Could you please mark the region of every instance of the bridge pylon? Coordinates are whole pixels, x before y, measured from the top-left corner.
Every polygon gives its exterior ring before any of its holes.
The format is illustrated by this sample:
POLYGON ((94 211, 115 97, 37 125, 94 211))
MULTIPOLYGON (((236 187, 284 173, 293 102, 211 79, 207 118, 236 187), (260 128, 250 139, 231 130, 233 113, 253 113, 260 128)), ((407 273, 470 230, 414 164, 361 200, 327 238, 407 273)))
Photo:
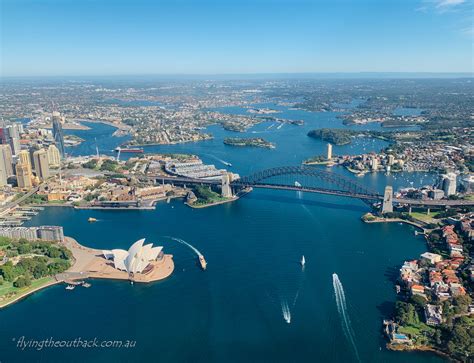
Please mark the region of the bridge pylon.
POLYGON ((385 188, 383 202, 382 209, 382 213, 392 213, 393 211, 393 187, 391 186, 386 186, 385 188))
POLYGON ((221 187, 221 196, 225 198, 232 198, 233 196, 232 189, 230 183, 231 182, 229 173, 227 173, 222 176, 221 187))

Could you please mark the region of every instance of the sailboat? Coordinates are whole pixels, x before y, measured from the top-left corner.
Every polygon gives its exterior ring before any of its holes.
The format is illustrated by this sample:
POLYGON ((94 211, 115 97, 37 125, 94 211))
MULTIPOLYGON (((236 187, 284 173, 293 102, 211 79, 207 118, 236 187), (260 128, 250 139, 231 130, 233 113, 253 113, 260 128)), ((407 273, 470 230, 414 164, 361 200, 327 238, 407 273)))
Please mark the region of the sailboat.
POLYGON ((300 261, 302 267, 306 266, 305 265, 305 259, 304 254, 301 259, 301 263, 300 261))

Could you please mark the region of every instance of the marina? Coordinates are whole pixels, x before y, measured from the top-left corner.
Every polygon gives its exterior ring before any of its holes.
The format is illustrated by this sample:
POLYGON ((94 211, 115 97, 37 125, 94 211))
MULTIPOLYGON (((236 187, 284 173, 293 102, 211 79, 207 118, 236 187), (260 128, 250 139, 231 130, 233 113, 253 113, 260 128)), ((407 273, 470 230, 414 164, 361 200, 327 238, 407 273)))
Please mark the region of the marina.
POLYGON ((18 227, 23 225, 25 221, 29 221, 33 217, 37 215, 41 211, 45 209, 43 207, 33 206, 17 206, 13 208, 6 211, 0 215, 0 226, 5 227, 18 227))

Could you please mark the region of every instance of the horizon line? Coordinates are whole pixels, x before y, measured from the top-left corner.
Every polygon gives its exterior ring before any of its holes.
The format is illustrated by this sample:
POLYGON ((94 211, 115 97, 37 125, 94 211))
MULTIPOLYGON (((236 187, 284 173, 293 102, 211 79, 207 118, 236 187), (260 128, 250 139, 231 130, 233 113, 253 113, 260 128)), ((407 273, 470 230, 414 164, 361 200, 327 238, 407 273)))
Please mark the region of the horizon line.
POLYGON ((72 75, 68 74, 60 75, 0 75, 0 80, 29 79, 44 79, 85 78, 123 78, 140 77, 169 78, 193 78, 214 77, 223 79, 227 77, 248 77, 252 78, 259 77, 315 77, 320 76, 324 77, 333 76, 353 76, 363 77, 372 76, 381 78, 385 77, 389 78, 395 76, 416 76, 437 78, 439 77, 470 78, 474 77, 474 71, 458 71, 454 72, 448 71, 355 71, 341 72, 336 71, 332 72, 264 72, 230 73, 145 73, 129 74, 125 73, 115 74, 84 74, 72 75))

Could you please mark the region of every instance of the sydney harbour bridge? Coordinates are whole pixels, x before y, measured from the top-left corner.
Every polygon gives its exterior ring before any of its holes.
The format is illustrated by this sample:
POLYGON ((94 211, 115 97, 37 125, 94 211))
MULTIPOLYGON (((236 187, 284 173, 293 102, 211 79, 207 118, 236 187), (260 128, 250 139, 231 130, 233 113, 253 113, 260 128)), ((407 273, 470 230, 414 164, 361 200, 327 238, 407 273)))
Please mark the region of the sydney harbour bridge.
POLYGON ((358 183, 352 179, 342 175, 312 167, 304 166, 283 166, 262 170, 232 181, 230 174, 224 175, 221 180, 211 179, 194 179, 181 176, 159 176, 151 177, 155 183, 170 183, 174 185, 187 186, 199 185, 220 186, 223 197, 230 197, 242 190, 250 188, 255 188, 298 191, 353 198, 372 203, 377 202, 382 202, 383 212, 389 212, 393 210, 393 202, 410 206, 440 207, 461 206, 474 206, 474 200, 443 200, 394 198, 392 187, 387 186, 382 194, 358 183))

